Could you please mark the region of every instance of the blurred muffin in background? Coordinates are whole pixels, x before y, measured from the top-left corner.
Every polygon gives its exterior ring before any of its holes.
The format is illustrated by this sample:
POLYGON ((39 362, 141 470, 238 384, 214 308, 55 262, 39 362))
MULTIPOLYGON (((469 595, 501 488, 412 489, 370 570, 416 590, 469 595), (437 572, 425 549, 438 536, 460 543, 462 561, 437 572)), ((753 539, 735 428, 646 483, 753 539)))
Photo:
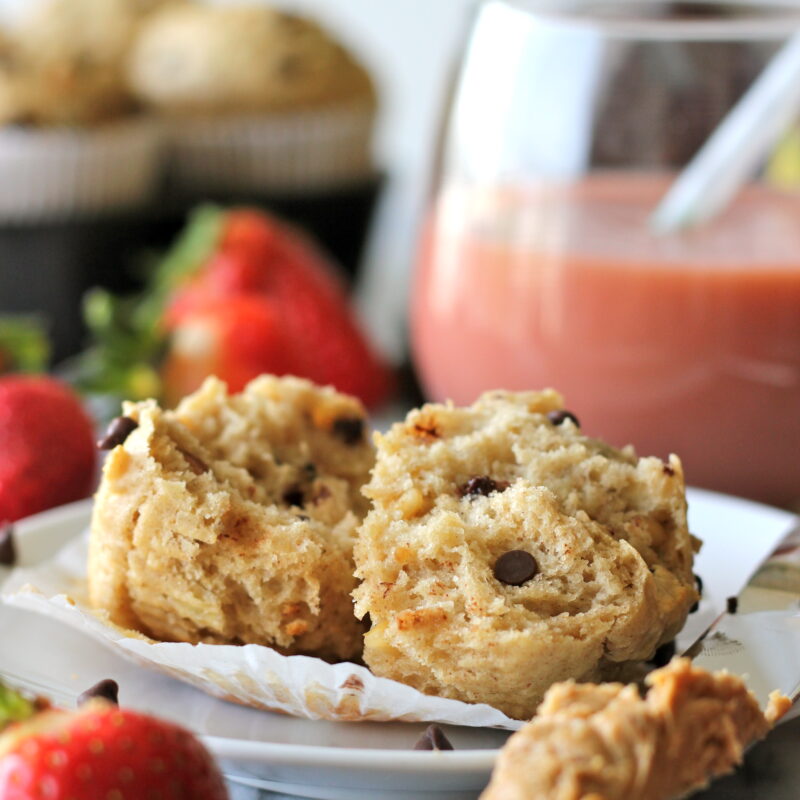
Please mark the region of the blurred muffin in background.
POLYGON ((212 6, 189 4, 164 9, 148 18, 133 49, 129 69, 131 87, 140 101, 167 117, 172 167, 177 188, 186 192, 273 193, 326 189, 360 181, 372 176, 371 136, 377 106, 375 86, 367 70, 334 38, 316 22, 261 5, 212 6))
POLYGON ((145 12, 138 0, 49 0, 34 5, 14 29, 0 36, 0 221, 14 223, 79 217, 135 206, 147 200, 155 189, 158 176, 159 136, 156 124, 138 112, 139 104, 127 85, 126 62, 145 12))

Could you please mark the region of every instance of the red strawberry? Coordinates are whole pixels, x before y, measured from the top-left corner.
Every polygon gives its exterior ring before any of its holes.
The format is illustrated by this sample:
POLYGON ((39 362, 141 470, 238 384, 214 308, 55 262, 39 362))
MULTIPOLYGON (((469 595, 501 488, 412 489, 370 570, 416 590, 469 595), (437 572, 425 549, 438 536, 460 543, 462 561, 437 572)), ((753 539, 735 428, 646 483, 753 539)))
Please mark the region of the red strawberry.
POLYGON ((228 213, 217 251, 188 282, 173 294, 163 319, 173 338, 163 372, 168 395, 172 400, 195 389, 206 375, 215 374, 227 381, 234 392, 262 372, 298 375, 360 397, 369 406, 383 400, 390 386, 389 371, 371 349, 358 327, 343 290, 325 258, 298 232, 257 211, 240 211, 228 213))
POLYGON ((210 297, 199 292, 185 293, 172 308, 167 320, 173 332, 170 349, 162 366, 167 403, 174 404, 182 397, 196 389, 209 374, 225 379, 231 392, 239 392, 254 376, 267 372, 283 375, 291 370, 291 359, 280 312, 268 298, 255 295, 236 297, 210 297))
POLYGON ((143 800, 150 797, 165 800, 226 800, 227 794, 223 779, 210 754, 190 732, 174 724, 115 706, 105 701, 97 700, 88 703, 76 712, 46 711, 25 722, 14 725, 0 738, 0 798, 5 800, 143 800))
POLYGON ((82 498, 89 494, 93 486, 96 456, 92 424, 84 411, 78 398, 65 384, 50 377, 13 375, 0 377, 0 520, 12 521, 48 508, 82 498))

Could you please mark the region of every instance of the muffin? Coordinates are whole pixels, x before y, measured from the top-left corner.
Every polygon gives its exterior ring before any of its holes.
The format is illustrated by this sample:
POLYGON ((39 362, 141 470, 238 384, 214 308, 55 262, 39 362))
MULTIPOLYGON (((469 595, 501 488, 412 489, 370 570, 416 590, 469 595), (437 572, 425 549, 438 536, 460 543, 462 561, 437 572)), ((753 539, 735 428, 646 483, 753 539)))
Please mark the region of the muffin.
POLYGON ((207 6, 195 4, 167 9, 152 16, 143 28, 131 56, 129 72, 132 87, 142 102, 169 118, 172 164, 177 185, 185 190, 276 191, 300 191, 332 187, 362 180, 373 173, 370 149, 371 132, 376 106, 375 86, 365 68, 322 27, 310 20, 260 5, 207 6))
POLYGON ((652 657, 657 647, 675 637, 697 597, 692 573, 693 541, 687 528, 684 480, 679 459, 637 458, 632 449, 616 450, 583 434, 556 391, 485 394, 470 408, 427 404, 377 438, 377 461, 364 493, 374 503, 361 528, 355 550, 356 574, 362 582, 355 592, 357 617, 370 616, 372 626, 365 638, 364 659, 375 674, 404 682, 424 692, 476 703, 485 702, 518 719, 530 718, 550 684, 564 679, 590 680, 607 678, 625 665, 652 657))
POLYGON ((299 379, 264 376, 250 383, 241 394, 229 395, 224 384, 212 378, 173 411, 162 411, 153 400, 124 406, 125 417, 112 432, 112 449, 106 461, 92 519, 88 574, 91 603, 117 624, 162 640, 226 644, 261 643, 288 654, 305 653, 336 661, 359 656, 364 626, 354 616, 350 594, 354 586, 352 550, 356 529, 367 508, 360 491, 375 457, 365 434, 364 410, 357 400, 299 379))
POLYGON ((512 736, 500 752, 491 781, 480 800, 504 800, 602 798, 606 800, 668 800, 705 786, 714 777, 734 770, 749 743, 762 738, 792 703, 785 698, 774 696, 765 714, 739 677, 694 668, 687 659, 679 659, 648 676, 649 691, 643 699, 635 686, 618 684, 578 685, 570 681, 550 688, 534 720, 512 736))
POLYGON ((136 35, 143 13, 134 0, 48 0, 24 16, 17 27, 0 38, 0 220, 14 223, 80 217, 137 206, 152 196, 158 178, 160 137, 154 122, 136 113, 138 104, 128 87, 125 72, 126 56, 136 35))

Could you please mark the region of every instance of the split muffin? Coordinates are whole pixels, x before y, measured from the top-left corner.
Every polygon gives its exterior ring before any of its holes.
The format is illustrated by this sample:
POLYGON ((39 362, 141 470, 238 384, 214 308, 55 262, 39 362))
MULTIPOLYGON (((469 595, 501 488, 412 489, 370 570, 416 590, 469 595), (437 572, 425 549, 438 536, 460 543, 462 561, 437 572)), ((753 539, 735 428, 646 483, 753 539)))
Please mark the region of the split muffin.
POLYGON ((173 411, 161 409, 154 401, 124 404, 124 416, 113 424, 109 434, 113 447, 106 461, 92 519, 89 559, 89 586, 92 605, 107 612, 113 623, 170 641, 268 645, 288 654, 305 653, 333 660, 356 658, 361 651, 363 626, 354 616, 350 594, 354 587, 352 549, 357 527, 367 508, 360 491, 375 458, 366 434, 365 413, 358 400, 296 378, 265 376, 251 382, 241 394, 228 395, 225 384, 211 377, 173 411))
POLYGON ((531 718, 549 685, 566 679, 595 680, 617 675, 622 665, 651 658, 658 646, 675 638, 696 598, 692 569, 694 542, 687 529, 684 479, 679 459, 638 458, 631 449, 617 450, 584 434, 555 391, 484 394, 473 406, 425 405, 377 439, 377 462, 364 492, 374 505, 363 523, 355 550, 356 574, 362 581, 354 593, 357 617, 370 616, 372 626, 365 638, 364 659, 375 674, 401 681, 426 693, 495 706, 514 718, 531 718))

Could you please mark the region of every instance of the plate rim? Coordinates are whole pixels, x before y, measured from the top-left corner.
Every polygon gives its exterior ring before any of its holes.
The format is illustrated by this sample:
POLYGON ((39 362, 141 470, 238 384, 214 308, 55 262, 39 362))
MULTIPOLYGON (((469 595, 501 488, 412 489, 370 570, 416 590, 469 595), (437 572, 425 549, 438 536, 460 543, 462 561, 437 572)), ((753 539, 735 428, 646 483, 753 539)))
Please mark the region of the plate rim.
MULTIPOLYGON (((456 772, 485 773, 491 770, 500 748, 441 751, 390 750, 367 748, 341 748, 318 745, 292 744, 257 741, 199 734, 199 737, 217 758, 248 763, 263 763, 275 759, 287 766, 311 765, 326 768, 352 769, 352 760, 358 761, 358 770, 367 772, 390 769, 395 772, 416 771, 422 768, 433 768, 442 773, 456 772)), ((57 525, 89 525, 93 498, 90 497, 44 511, 13 523, 16 535, 22 538, 41 534, 44 529, 57 525)), ((788 530, 800 517, 793 512, 741 497, 694 487, 687 487, 687 500, 691 508, 692 500, 711 505, 722 503, 735 506, 771 518, 777 524, 785 524, 788 530)))

